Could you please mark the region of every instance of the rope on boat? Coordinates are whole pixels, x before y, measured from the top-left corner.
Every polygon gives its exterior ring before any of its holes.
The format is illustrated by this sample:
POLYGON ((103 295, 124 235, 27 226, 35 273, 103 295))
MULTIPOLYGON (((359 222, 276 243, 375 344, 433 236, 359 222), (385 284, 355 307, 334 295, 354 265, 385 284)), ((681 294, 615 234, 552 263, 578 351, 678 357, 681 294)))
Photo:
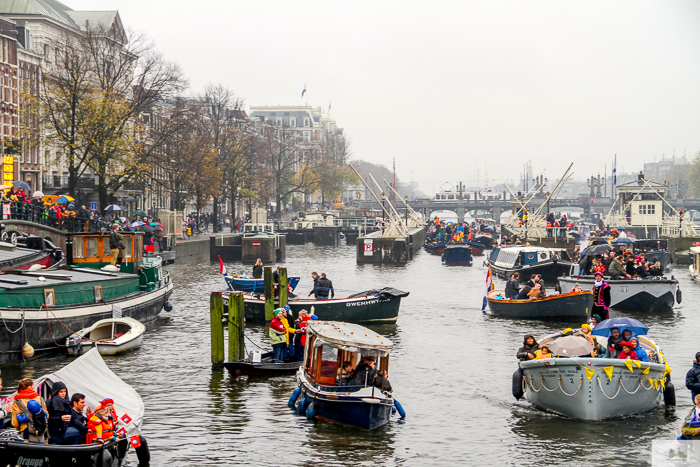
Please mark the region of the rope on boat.
POLYGON ((612 400, 616 398, 622 388, 621 377, 620 377, 617 391, 614 396, 610 397, 605 393, 602 387, 602 385, 600 381, 600 376, 598 376, 597 379, 598 384, 601 392, 607 399, 612 400))
POLYGON ((25 320, 25 309, 22 307, 20 310, 22 314, 22 318, 20 326, 14 331, 10 330, 6 323, 5 319, 4 318, 0 312, 0 318, 1 316, 4 325, 8 332, 12 334, 19 332, 24 326, 25 320))
MULTIPOLYGON (((563 378, 559 377, 557 385, 554 389, 547 388, 545 384, 543 375, 541 375, 541 386, 539 389, 535 389, 534 384, 534 378, 532 375, 530 378, 529 387, 535 392, 540 392, 543 388, 549 392, 555 392, 558 388, 565 395, 571 397, 575 396, 582 388, 583 380, 583 376, 581 376, 577 390, 571 394, 565 392, 561 384, 563 378)), ((523 381, 524 383, 523 388, 523 392, 525 392, 528 386, 527 378, 523 375, 523 381)))
POLYGON ((569 394, 565 392, 561 385, 562 379, 560 375, 559 379, 559 388, 564 395, 571 397, 575 396, 580 390, 582 386, 583 382, 583 375, 581 375, 578 388, 577 389, 573 394, 569 394))

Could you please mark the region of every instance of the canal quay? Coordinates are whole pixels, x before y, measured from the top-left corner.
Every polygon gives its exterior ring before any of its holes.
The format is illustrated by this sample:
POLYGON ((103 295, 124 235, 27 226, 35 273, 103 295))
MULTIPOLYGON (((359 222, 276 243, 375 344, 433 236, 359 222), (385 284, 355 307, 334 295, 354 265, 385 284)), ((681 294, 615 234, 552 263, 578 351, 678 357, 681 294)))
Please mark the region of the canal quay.
MULTIPOLYGON (((649 334, 660 342, 671 366, 678 404, 675 408, 662 405, 648 413, 623 419, 591 422, 568 419, 539 410, 526 400, 515 401, 511 393, 511 377, 518 364, 515 355, 525 334, 546 335, 571 324, 494 319, 481 313, 486 269, 477 259, 473 267, 446 267, 439 258, 422 251, 404 265, 356 265, 354 246, 320 247, 310 244, 288 246, 285 265, 291 276, 302 276, 296 291, 304 297, 312 288, 311 271, 325 272, 333 282, 338 296, 386 286, 411 292, 402 302, 397 324, 368 326, 394 342, 389 379, 408 416, 403 420, 393 415, 391 423, 377 430, 367 431, 304 418, 286 406, 296 385, 293 375, 263 379, 231 377, 226 371, 213 371, 210 359, 209 292, 225 288, 218 264, 193 256, 168 266, 175 288, 171 301, 175 308, 149 324, 140 349, 117 357, 104 357, 110 368, 142 395, 146 409, 143 432, 149 443, 154 465, 182 466, 205 465, 413 465, 649 465, 652 440, 674 440, 680 433, 681 422, 690 409, 690 392, 684 388, 685 375, 698 348, 692 331, 699 328, 700 320, 693 307, 700 297, 700 286, 689 280, 687 268, 674 271, 684 295, 683 303, 665 314, 637 316, 650 327, 649 334)), ((40 376, 63 367, 72 359, 62 354, 3 368, 4 397, 19 378, 40 376)), ((262 326, 246 326, 248 351, 256 345, 270 347, 262 326)), ((229 272, 250 274, 250 266, 230 262, 229 272)), ((130 465, 136 465, 135 455, 129 454, 130 465)))

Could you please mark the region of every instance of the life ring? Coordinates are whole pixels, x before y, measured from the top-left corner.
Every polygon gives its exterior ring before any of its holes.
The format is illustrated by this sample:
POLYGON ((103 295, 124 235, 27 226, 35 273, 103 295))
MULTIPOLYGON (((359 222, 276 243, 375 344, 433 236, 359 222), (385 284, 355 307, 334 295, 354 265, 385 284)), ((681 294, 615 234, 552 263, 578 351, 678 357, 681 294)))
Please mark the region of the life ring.
POLYGON ((381 221, 377 222, 377 227, 380 229, 385 229, 387 226, 387 222, 385 221, 381 221))

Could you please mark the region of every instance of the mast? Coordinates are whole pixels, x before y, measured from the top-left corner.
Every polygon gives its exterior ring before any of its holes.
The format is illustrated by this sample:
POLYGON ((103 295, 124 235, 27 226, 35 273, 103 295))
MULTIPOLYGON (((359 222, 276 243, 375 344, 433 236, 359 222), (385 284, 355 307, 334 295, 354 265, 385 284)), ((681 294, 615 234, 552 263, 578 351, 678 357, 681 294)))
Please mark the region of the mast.
MULTIPOLYGON (((396 178, 395 161, 395 157, 393 157, 393 188, 396 188, 396 178)), ((394 189, 394 208, 395 210, 397 206, 396 201, 396 192, 394 189)))

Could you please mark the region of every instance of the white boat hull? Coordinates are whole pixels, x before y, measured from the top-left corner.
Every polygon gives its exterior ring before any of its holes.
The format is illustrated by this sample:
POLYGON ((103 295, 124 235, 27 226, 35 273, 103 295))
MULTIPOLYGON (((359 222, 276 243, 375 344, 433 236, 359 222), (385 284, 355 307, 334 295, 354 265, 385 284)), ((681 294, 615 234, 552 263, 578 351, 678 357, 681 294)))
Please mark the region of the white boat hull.
MULTIPOLYGON (((660 311, 672 309, 676 302, 678 287, 678 280, 672 279, 632 280, 634 279, 614 280, 606 279, 611 288, 611 307, 619 310, 632 311, 660 311)), ((577 283, 585 290, 593 290, 594 281, 592 277, 585 277, 567 276, 559 279, 563 291, 570 291, 577 283)))
POLYGON ((539 408, 574 419, 595 420, 626 416, 649 411, 661 404, 663 400, 663 386, 658 382, 664 378, 665 364, 641 362, 642 368, 633 367, 632 372, 624 365, 624 360, 614 359, 572 358, 559 358, 521 362, 525 392, 525 397, 539 408), (602 368, 614 366, 611 380, 602 368), (589 380, 584 368, 595 369, 594 373, 589 380), (648 368, 648 375, 642 372, 648 368))
POLYGON ((66 347, 69 354, 73 355, 86 353, 95 347, 101 355, 114 355, 133 350, 140 346, 145 330, 145 326, 137 320, 127 317, 123 318, 107 319, 101 320, 89 327, 78 331, 73 335, 66 339, 66 347), (80 337, 80 346, 76 347, 70 345, 71 338, 80 337), (129 329, 125 332, 114 336, 114 331, 117 327, 121 330, 129 329))

